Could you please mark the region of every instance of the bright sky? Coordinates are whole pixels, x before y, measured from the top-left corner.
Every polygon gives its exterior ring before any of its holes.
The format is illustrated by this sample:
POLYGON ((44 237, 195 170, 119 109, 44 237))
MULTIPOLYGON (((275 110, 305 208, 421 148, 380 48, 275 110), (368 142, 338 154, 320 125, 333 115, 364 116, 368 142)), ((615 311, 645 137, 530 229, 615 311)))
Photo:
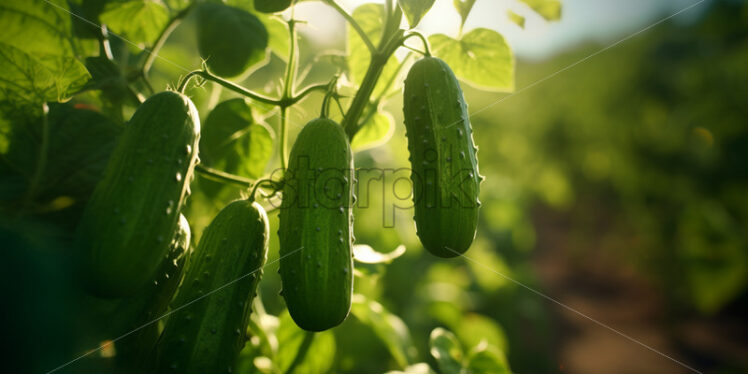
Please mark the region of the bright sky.
MULTIPOLYGON (((638 31, 699 1, 693 0, 562 0, 563 6, 562 20, 555 22, 547 22, 533 12, 523 3, 516 0, 477 0, 472 12, 467 21, 465 31, 479 26, 498 30, 508 41, 519 58, 540 59, 585 41, 597 41, 601 43, 609 43, 638 31), (506 15, 509 9, 526 18, 525 29, 520 28, 509 20, 506 15)), ((318 2, 302 2, 297 7, 296 14, 298 18, 309 21, 310 35, 322 43, 340 40, 343 21, 330 7, 318 2)), ((435 5, 417 28, 428 34, 439 32, 454 36, 458 33, 459 16, 453 9, 452 0, 436 0, 435 5)), ((705 1, 676 17, 676 21, 686 21, 702 13, 709 1, 705 1)), ((375 0, 337 0, 350 13, 358 5, 368 2, 383 2, 375 0)))

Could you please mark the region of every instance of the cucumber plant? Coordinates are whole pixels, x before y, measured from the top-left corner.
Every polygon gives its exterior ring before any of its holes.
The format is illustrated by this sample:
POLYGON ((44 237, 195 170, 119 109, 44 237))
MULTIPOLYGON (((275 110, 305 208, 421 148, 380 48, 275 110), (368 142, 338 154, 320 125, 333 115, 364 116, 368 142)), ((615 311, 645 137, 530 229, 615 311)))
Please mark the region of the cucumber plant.
MULTIPOLYGON (((101 176, 96 175, 94 192, 84 201, 53 200, 84 207, 77 223, 73 255, 83 289, 110 307, 104 314, 114 320, 118 312, 129 332, 113 327, 117 361, 125 370, 198 373, 242 371, 243 356, 250 355, 252 370, 316 372, 306 352, 335 337, 327 330, 343 324, 350 312, 367 324, 389 345, 388 335, 410 339, 402 321, 378 304, 354 293, 354 276, 364 278, 368 266, 390 262, 406 250, 384 255, 365 245, 354 246, 355 165, 354 150, 388 143, 395 125, 383 105, 401 92, 413 182, 416 228, 423 247, 438 257, 454 257, 468 250, 478 229, 479 175, 469 116, 458 78, 483 89, 506 90, 513 84, 513 57, 502 37, 494 31, 480 28, 462 35, 462 27, 474 1, 455 2, 462 21, 457 39, 438 34, 427 37, 415 29, 435 1, 403 0, 361 5, 350 14, 334 0, 321 0, 348 22, 346 63, 330 65, 338 71, 321 82, 298 87, 311 68, 331 56, 316 56, 300 74, 298 28, 304 25, 296 16, 296 1, 222 1, 114 2, 105 6, 73 1, 71 6, 107 24, 95 30, 87 26, 69 36, 75 51, 92 51, 90 40, 78 43, 79 39, 95 37, 99 56, 90 56, 85 65, 70 64, 64 73, 69 75, 40 92, 34 87, 19 97, 42 108, 40 118, 47 127, 47 101, 73 98, 74 104, 109 112, 115 122, 133 111, 101 176), (278 211, 279 252, 269 254, 279 266, 284 306, 299 329, 282 332, 300 337, 292 359, 284 358, 278 343, 273 341, 272 317, 265 312, 258 289, 268 255, 270 222, 266 212, 278 211), (194 20, 196 36, 192 54, 204 60, 201 68, 185 72, 171 89, 155 86, 149 72, 160 60, 158 54, 183 20, 194 20), (320 118, 289 123, 299 103, 314 93, 324 93, 320 118), (119 36, 152 47, 135 57, 119 36), (247 77, 270 88, 262 94, 241 85, 247 77), (191 253, 186 216, 199 242, 191 253), (206 123, 201 142, 200 115, 187 93, 192 93, 206 123), (484 81, 475 71, 501 65, 484 81), (267 63, 283 71, 280 79, 262 66, 267 63), (300 128, 289 153, 289 130, 300 128), (233 189, 202 188, 207 180, 233 189), (88 73, 96 72, 86 84, 73 85, 88 73), (208 98, 189 83, 211 90, 208 98), (475 42, 476 34, 489 40, 487 46, 475 42), (353 268, 355 252, 363 270, 353 268), (278 172, 265 173, 273 161, 278 172), (278 364, 261 360, 271 356, 278 364), (246 344, 249 331, 253 344, 246 344)), ((34 190, 44 176, 45 163, 40 163, 23 208, 34 207, 39 198, 34 190)), ((391 349, 398 365, 405 369, 413 360, 412 350, 391 349)), ((41 6, 12 0, 13 9, 41 6)), ((164 68, 158 77, 179 78, 164 68)), ((51 68, 35 58, 30 49, 28 60, 51 68)), ((24 50, 18 42, 10 47, 24 50)))

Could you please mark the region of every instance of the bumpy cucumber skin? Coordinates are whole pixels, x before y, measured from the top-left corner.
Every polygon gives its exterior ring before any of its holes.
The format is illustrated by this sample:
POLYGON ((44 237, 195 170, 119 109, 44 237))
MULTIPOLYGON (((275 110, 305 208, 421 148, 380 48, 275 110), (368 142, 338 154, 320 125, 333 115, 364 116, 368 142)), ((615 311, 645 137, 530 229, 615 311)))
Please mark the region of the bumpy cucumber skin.
POLYGON ((279 225, 280 249, 280 271, 283 287, 282 293, 291 316, 298 326, 308 331, 322 331, 340 324, 350 311, 353 280, 352 273, 353 266, 351 249, 353 240, 352 231, 353 218, 351 208, 354 198, 352 189, 353 175, 353 160, 350 145, 341 126, 328 119, 316 119, 307 124, 298 136, 290 154, 289 164, 285 178, 279 225))
POLYGON ((119 303, 120 307, 118 311, 125 309, 139 308, 136 319, 122 334, 130 332, 134 329, 139 329, 115 343, 118 363, 121 367, 139 371, 145 370, 149 359, 159 337, 159 324, 153 321, 165 314, 168 306, 173 297, 182 278, 184 268, 190 254, 191 231, 186 218, 180 214, 178 229, 166 258, 165 257, 153 280, 145 285, 144 289, 137 296, 123 300, 119 303))
POLYGON ((157 346, 157 373, 208 373, 231 372, 234 361, 244 345, 251 307, 266 259, 269 230, 267 215, 259 204, 240 199, 231 203, 221 210, 203 233, 197 248, 191 256, 184 279, 172 304, 172 308, 175 312, 168 320, 157 346))
POLYGON ((76 242, 77 260, 86 288, 94 295, 102 297, 119 297, 131 295, 152 279, 163 258, 167 253, 179 219, 179 212, 189 192, 189 182, 192 178, 196 162, 200 127, 197 110, 189 98, 176 92, 162 92, 151 97, 139 107, 127 125, 106 167, 103 178, 97 185, 86 207, 78 227, 76 242))
POLYGON ((404 94, 404 116, 412 169, 411 177, 414 187, 415 222, 418 235, 424 247, 434 255, 447 258, 457 256, 467 251, 476 235, 479 203, 479 186, 483 178, 478 172, 477 149, 474 145, 467 107, 458 81, 449 66, 442 60, 432 57, 424 57, 412 66, 405 81, 404 94))

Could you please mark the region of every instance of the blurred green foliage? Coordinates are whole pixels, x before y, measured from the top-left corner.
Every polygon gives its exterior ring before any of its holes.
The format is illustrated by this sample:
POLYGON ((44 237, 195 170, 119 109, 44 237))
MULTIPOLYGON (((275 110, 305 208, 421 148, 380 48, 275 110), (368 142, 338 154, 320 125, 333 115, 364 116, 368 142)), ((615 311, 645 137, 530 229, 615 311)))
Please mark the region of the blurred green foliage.
MULTIPOLYGON (((599 239, 599 250, 615 251, 660 285, 670 319, 689 314, 713 315, 745 299, 748 280, 748 62, 748 5, 736 2, 714 2, 703 17, 689 22, 665 23, 567 70, 568 66, 600 50, 601 46, 589 45, 542 62, 516 62, 516 95, 490 94, 464 86, 472 114, 483 182, 480 232, 466 259, 442 260, 427 255, 419 245, 408 209, 386 210, 390 193, 369 193, 369 209, 356 209, 356 241, 385 254, 404 244, 408 251, 387 263, 356 263, 355 300, 351 316, 340 327, 310 338, 293 324, 284 309, 277 271, 278 239, 272 235, 268 263, 250 328, 250 339, 240 357, 236 372, 281 372, 294 365, 296 372, 415 373, 448 372, 463 364, 475 372, 499 372, 508 366, 519 373, 556 372, 555 348, 558 339, 552 305, 519 285, 541 288, 531 261, 538 242, 539 207, 554 209, 569 220, 569 246, 582 248, 599 239), (395 226, 383 225, 389 213, 394 216, 395 226), (306 354, 297 358, 295 353, 305 346, 306 354), (603 241, 600 224, 607 225, 603 241)), ((2 280, 6 287, 20 281, 24 288, 10 288, 14 316, 27 316, 10 330, 10 337, 23 337, 21 350, 31 356, 18 356, 12 364, 35 357, 40 349, 55 353, 33 362, 42 371, 76 357, 105 339, 100 332, 73 331, 63 322, 78 306, 65 273, 49 263, 60 263, 80 209, 102 168, 97 160, 105 159, 123 120, 102 118, 90 108, 132 110, 126 89, 111 97, 91 90, 70 103, 51 105, 49 121, 52 138, 49 170, 39 176, 42 189, 26 194, 41 136, 40 106, 25 106, 69 95, 69 87, 51 81, 32 96, 0 96, 0 207, 4 218, 24 217, 39 222, 15 221, 0 228, 4 250, 9 248, 2 280), (83 127, 100 141, 79 144, 78 131, 83 127), (76 346, 63 343, 75 333, 92 335, 76 346), (51 301, 58 310, 50 320, 39 315, 51 301), (65 168, 76 160, 88 166, 77 174, 65 168)), ((197 176, 187 212, 197 241, 203 228, 224 204, 246 192, 197 176)), ((408 167, 399 96, 384 104, 397 123, 391 142, 357 153, 356 163, 361 169, 408 167)), ((190 18, 163 49, 161 55, 186 66, 200 65, 190 18)), ((282 75, 283 39, 271 39, 272 60, 241 84, 267 93, 278 89, 265 78, 282 75)), ((303 40, 301 66, 313 60, 324 62, 309 71, 304 83, 324 81, 340 66, 333 59, 316 59, 308 42, 303 40)), ((191 89, 204 123, 214 104, 236 96, 209 87, 191 89)), ((88 61, 87 66, 97 84, 120 85, 124 72, 88 61)), ((291 113, 291 138, 320 106, 316 97, 291 113)), ((178 66, 162 64, 150 74, 155 87, 164 87, 183 73, 178 66)), ((233 113, 262 130, 276 119, 265 117, 268 109, 252 104, 252 110, 233 113)), ((70 50, 53 50, 51 61, 38 61, 47 70, 62 69, 70 58, 70 50)), ((127 44, 112 38, 112 47, 123 62, 138 60, 127 44)), ((550 19, 557 17, 556 1, 525 1, 531 6, 544 6, 550 19)), ((113 23, 125 32, 150 33, 126 22, 113 23)), ((393 191, 391 181, 370 184, 376 191, 393 191)), ((255 142, 272 136, 239 135, 237 141, 255 142)), ((389 118, 383 119, 377 131, 390 133, 389 118)), ((277 228, 277 213, 270 213, 272 232, 277 228)), ((284 26, 266 17, 261 19, 277 29, 284 26)), ((178 9, 183 2, 168 1, 169 8, 178 9)))

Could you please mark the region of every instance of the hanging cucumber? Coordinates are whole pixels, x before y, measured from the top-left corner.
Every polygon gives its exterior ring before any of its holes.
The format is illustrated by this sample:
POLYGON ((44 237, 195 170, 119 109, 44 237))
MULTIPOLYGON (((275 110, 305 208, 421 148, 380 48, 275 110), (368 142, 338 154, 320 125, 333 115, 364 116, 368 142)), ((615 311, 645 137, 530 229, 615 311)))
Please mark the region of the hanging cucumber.
POLYGON ((279 226, 280 246, 280 270, 283 286, 282 294, 292 317, 299 327, 312 331, 322 331, 340 324, 350 311, 352 287, 352 217, 351 206, 354 199, 352 189, 353 165, 351 148, 342 127, 329 119, 316 119, 307 124, 299 135, 291 151, 288 169, 285 176, 279 226))
POLYGON ((442 60, 432 57, 426 57, 414 63, 407 76, 404 89, 404 116, 412 169, 411 177, 414 187, 415 221, 418 235, 424 247, 433 254, 440 257, 455 257, 467 251, 475 236, 477 229, 479 201, 479 186, 483 178, 478 172, 477 149, 474 145, 467 107, 458 81, 449 66, 442 60))
POLYGON ((176 92, 162 92, 151 97, 139 107, 127 125, 105 169, 104 177, 97 185, 86 207, 78 227, 76 241, 76 257, 85 288, 96 296, 119 297, 131 295, 153 278, 157 269, 170 247, 170 240, 174 235, 182 206, 189 191, 189 185, 197 158, 197 149, 200 127, 197 110, 189 98, 176 92))
POLYGON ((231 372, 236 357, 246 342, 246 331, 252 304, 267 256, 268 222, 264 209, 257 203, 240 200, 231 203, 221 210, 205 230, 195 251, 191 257, 185 277, 172 304, 173 314, 167 322, 156 349, 157 372, 200 373, 231 372))

